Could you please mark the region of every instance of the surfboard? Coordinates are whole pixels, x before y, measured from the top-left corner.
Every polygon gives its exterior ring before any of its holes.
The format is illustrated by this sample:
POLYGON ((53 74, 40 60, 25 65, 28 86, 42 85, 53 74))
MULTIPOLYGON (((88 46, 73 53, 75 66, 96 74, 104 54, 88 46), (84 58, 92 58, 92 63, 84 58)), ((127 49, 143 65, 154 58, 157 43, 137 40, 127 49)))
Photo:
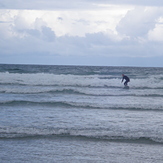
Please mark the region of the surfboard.
POLYGON ((129 89, 129 86, 124 86, 124 89, 129 89))

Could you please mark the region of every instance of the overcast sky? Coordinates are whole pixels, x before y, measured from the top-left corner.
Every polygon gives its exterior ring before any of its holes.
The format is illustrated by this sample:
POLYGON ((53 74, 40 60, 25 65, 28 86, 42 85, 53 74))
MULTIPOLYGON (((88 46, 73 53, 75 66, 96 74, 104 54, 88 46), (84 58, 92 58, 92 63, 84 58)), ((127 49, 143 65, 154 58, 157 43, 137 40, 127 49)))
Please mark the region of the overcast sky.
POLYGON ((79 0, 0 0, 0 63, 31 64, 73 65, 90 65, 113 66, 146 66, 163 67, 163 0, 79 0))

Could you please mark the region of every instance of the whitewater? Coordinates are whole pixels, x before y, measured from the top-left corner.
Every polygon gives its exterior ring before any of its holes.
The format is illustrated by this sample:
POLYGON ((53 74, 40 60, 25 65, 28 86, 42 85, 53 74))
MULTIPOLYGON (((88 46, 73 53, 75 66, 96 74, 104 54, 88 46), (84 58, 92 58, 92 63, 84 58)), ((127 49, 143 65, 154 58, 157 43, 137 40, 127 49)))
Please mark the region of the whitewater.
POLYGON ((97 162, 124 163, 128 162, 137 163, 141 162, 146 163, 154 162, 161 163, 163 159, 163 72, 163 68, 127 67, 79 66, 64 66, 42 65, 9 65, 1 64, 0 69, 0 157, 1 163, 11 162, 15 163, 22 162, 75 162, 97 162), (123 89, 122 74, 127 75, 130 79, 129 85, 130 89, 123 89))

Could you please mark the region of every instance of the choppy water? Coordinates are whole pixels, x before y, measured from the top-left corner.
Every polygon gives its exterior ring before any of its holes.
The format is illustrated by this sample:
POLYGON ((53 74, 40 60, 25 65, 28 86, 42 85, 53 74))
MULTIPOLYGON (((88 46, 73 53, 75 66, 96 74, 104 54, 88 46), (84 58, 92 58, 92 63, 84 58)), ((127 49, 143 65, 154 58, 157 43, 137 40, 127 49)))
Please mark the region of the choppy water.
POLYGON ((140 162, 162 162, 163 158, 163 68, 147 68, 125 67, 102 67, 80 66, 56 66, 16 65, 0 65, 0 146, 1 144, 0 154, 1 162, 62 162, 140 162), (123 89, 123 85, 121 82, 121 74, 123 73, 130 77, 131 82, 129 83, 130 89, 123 89))

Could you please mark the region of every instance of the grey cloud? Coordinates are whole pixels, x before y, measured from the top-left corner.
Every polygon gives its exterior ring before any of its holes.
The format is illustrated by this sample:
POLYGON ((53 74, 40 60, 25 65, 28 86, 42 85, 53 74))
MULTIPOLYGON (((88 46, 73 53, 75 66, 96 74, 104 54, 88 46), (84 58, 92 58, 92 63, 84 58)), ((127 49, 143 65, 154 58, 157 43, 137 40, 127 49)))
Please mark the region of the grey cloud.
POLYGON ((27 33, 32 36, 38 38, 40 38, 41 34, 39 30, 33 29, 29 29, 22 31, 26 33, 27 33))
MULTIPOLYGON (((144 45, 134 40, 122 40, 118 42, 112 41, 112 39, 102 33, 88 34, 84 37, 72 37, 68 36, 56 37, 54 41, 50 42, 45 39, 40 39, 32 36, 32 32, 34 33, 37 31, 32 31, 30 35, 22 39, 20 38, 14 38, 9 40, 7 39, 0 44, 1 52, 1 62, 8 57, 8 60, 13 59, 12 61, 18 61, 21 57, 21 63, 43 63, 56 64, 85 64, 89 65, 90 64, 94 65, 103 64, 107 65, 108 64, 114 65, 118 64, 120 65, 124 64, 136 65, 140 64, 140 61, 146 61, 150 62, 155 59, 153 56, 155 55, 155 50, 157 47, 157 56, 154 57, 160 58, 162 53, 163 49, 159 44, 151 42, 146 42, 144 45)), ((52 32, 48 33, 46 30, 45 32, 48 36, 52 32)))
POLYGON ((52 42, 54 41, 56 36, 55 35, 54 31, 49 27, 47 27, 45 22, 40 18, 36 18, 33 24, 34 28, 30 27, 30 24, 28 27, 28 24, 23 17, 18 15, 19 16, 15 16, 14 23, 15 24, 10 27, 12 27, 11 31, 12 30, 18 34, 21 34, 24 38, 24 34, 27 38, 29 34, 31 37, 35 37, 36 39, 40 39, 44 40, 48 42, 52 42))
POLYGON ((55 39, 55 34, 51 29, 51 28, 44 26, 42 27, 42 31, 43 39, 44 39, 49 42, 53 42, 55 39))
POLYGON ((33 9, 44 10, 63 9, 85 9, 94 8, 98 7, 95 5, 100 4, 111 4, 126 5, 130 5, 149 6, 163 6, 163 1, 161 0, 156 0, 158 1, 152 0, 99 0, 101 1, 97 0, 68 0, 70 1, 64 0, 61 1, 57 0, 20 0, 1 0, 0 7, 2 9, 33 9))
POLYGON ((11 49, 7 51, 12 54, 14 52, 21 54, 29 52, 29 55, 35 51, 38 53, 46 52, 55 55, 64 55, 62 56, 71 55, 69 56, 74 55, 78 56, 82 55, 86 55, 111 56, 118 56, 116 57, 123 56, 131 56, 135 57, 139 56, 140 57, 142 56, 155 55, 154 52, 156 47, 158 48, 157 55, 163 54, 162 53, 163 48, 158 45, 159 44, 155 44, 148 42, 143 44, 136 40, 129 40, 125 39, 120 41, 116 41, 112 40, 112 36, 110 37, 102 33, 88 34, 84 37, 74 37, 68 36, 56 37, 52 30, 48 27, 44 27, 43 26, 42 31, 32 30, 27 30, 23 32, 30 34, 22 39, 20 38, 8 40, 6 40, 5 46, 1 45, 0 46, 2 54, 3 52, 4 54, 6 49, 11 49), (18 48, 23 46, 23 50, 18 48))
POLYGON ((0 25, 2 23, 11 23, 11 21, 0 21, 0 25))
POLYGON ((62 21, 64 19, 62 17, 58 17, 58 20, 62 21))
POLYGON ((4 38, 0 45, 1 53, 1 62, 15 58, 15 62, 22 58, 21 63, 31 63, 35 61, 35 63, 45 63, 45 59, 47 63, 63 64, 74 63, 79 64, 83 63, 88 64, 93 63, 96 65, 104 63, 106 64, 110 62, 111 65, 118 63, 120 64, 124 63, 126 64, 128 59, 130 64, 136 63, 136 60, 141 62, 141 58, 146 58, 150 60, 148 57, 158 56, 158 57, 162 55, 163 48, 162 45, 155 42, 149 42, 141 43, 137 40, 133 39, 127 40, 129 39, 124 39, 120 41, 114 41, 112 35, 106 35, 103 33, 98 33, 88 34, 84 37, 77 37, 68 36, 56 37, 52 30, 48 27, 42 26, 41 30, 34 30, 30 29, 30 30, 25 29, 20 32, 24 32, 28 34, 23 38, 16 37, 8 39, 4 38), (72 60, 75 59, 75 61, 72 60))
POLYGON ((162 6, 163 5, 163 1, 161 0, 153 1, 155 0, 103 0, 100 2, 104 3, 102 2, 107 3, 117 4, 126 5, 132 5, 147 6, 162 6))
POLYGON ((6 0, 2 0, 1 4, 1 8, 6 9, 32 9, 45 10, 62 9, 69 9, 78 8, 78 9, 83 8, 84 9, 95 6, 92 4, 92 2, 88 2, 84 0, 68 0, 70 1, 64 0, 61 1, 57 0, 27 0, 29 1, 23 0, 6 0))
MULTIPOLYGON (((44 26, 43 27, 42 25, 41 30, 33 29, 23 29, 19 30, 21 29, 16 30, 17 34, 28 35, 32 37, 35 37, 37 39, 41 39, 48 42, 52 42, 54 41, 56 36, 55 35, 54 31, 51 30, 51 28, 44 26)), ((26 37, 28 37, 27 35, 26 37)))

